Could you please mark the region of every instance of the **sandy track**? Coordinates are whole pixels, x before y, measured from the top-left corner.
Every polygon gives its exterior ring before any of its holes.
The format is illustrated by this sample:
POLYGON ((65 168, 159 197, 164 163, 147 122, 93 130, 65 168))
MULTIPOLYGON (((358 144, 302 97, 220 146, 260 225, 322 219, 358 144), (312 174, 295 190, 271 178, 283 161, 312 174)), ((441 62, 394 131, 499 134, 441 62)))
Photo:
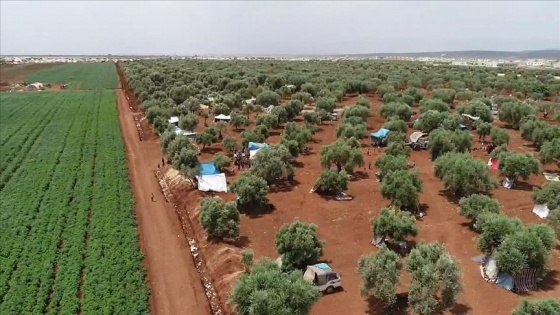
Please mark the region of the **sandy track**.
POLYGON ((153 172, 161 161, 161 157, 157 140, 140 141, 138 135, 125 93, 122 89, 116 89, 118 112, 121 131, 126 148, 127 159, 131 183, 135 200, 135 208, 140 238, 140 245, 145 256, 144 262, 148 272, 148 279, 151 291, 150 302, 152 314, 163 315, 187 314, 200 315, 210 314, 210 308, 197 272, 190 254, 188 244, 184 235, 172 204, 166 202, 153 172), (151 192, 155 197, 155 202, 151 202, 151 192))

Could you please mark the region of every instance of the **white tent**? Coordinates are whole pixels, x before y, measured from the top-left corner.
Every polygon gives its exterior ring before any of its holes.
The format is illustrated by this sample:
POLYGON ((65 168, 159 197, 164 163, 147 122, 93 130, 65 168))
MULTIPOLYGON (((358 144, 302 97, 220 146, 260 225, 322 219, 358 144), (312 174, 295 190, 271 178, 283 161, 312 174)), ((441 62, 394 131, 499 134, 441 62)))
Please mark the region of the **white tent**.
POLYGON ((463 113, 462 116, 465 117, 466 117, 474 121, 476 121, 480 119, 480 117, 478 117, 470 115, 463 113))
POLYGON ((205 175, 196 176, 198 183, 198 190, 208 192, 206 191, 221 192, 227 192, 228 190, 227 184, 226 177, 224 173, 219 174, 205 175))
POLYGON ((219 115, 214 117, 214 120, 217 121, 221 120, 224 121, 229 121, 231 120, 231 116, 227 115, 228 116, 221 114, 219 115))
POLYGON ((542 219, 547 218, 548 216, 550 211, 547 205, 535 205, 532 211, 534 213, 542 219))
POLYGON ((169 124, 177 124, 179 121, 179 117, 175 116, 172 116, 168 121, 169 124))

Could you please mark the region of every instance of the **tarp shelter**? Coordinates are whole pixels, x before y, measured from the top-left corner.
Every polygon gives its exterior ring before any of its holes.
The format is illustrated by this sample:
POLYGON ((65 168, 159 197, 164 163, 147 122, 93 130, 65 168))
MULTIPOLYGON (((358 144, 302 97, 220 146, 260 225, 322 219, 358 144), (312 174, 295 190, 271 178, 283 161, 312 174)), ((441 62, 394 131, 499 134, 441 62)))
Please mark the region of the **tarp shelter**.
POLYGON ((271 113, 275 106, 273 105, 269 105, 268 107, 264 108, 264 112, 268 114, 271 113))
POLYGON ((473 121, 477 121, 481 118, 479 117, 473 116, 463 113, 462 116, 468 118, 473 121))
POLYGON ((547 172, 543 172, 543 174, 548 181, 560 181, 560 174, 558 174, 547 172))
POLYGON ((481 270, 482 276, 485 280, 493 282, 497 282, 496 281, 498 277, 498 270, 497 266, 496 261, 493 257, 487 257, 483 264, 481 266, 481 270))
POLYGON ((179 120, 179 117, 175 116, 172 116, 172 118, 171 116, 169 120, 168 118, 168 123, 171 124, 178 124, 179 120))
POLYGON ((379 247, 385 242, 385 236, 380 236, 374 235, 373 239, 372 240, 372 245, 376 245, 374 246, 379 247))
POLYGON ((461 124, 459 126, 460 131, 461 130, 469 130, 469 127, 465 125, 461 124))
POLYGON ((199 164, 200 172, 201 175, 211 175, 218 174, 220 173, 216 167, 215 166, 213 162, 208 162, 206 163, 201 163, 199 164))
POLYGON ((514 279, 510 274, 504 273, 499 273, 496 282, 497 285, 505 289, 510 291, 514 289, 515 280, 514 279))
POLYGON ((315 265, 309 266, 308 265, 306 271, 304 274, 304 279, 305 279, 310 282, 319 282, 315 285, 322 284, 323 284, 327 282, 327 276, 331 274, 337 274, 325 263, 320 263, 315 265))
POLYGON ((228 121, 228 123, 231 119, 231 116, 227 115, 228 116, 221 114, 219 115, 214 117, 214 120, 215 122, 220 121, 228 121))
POLYGON ((513 185, 513 180, 510 179, 506 177, 506 179, 505 177, 502 183, 502 186, 508 189, 510 189, 513 185))
POLYGON ((249 158, 252 159, 253 159, 258 151, 263 148, 268 147, 268 144, 264 143, 261 143, 249 142, 247 148, 248 146, 249 154, 249 158))
POLYGON ((228 190, 227 184, 226 177, 224 173, 218 173, 220 174, 204 175, 196 176, 198 183, 198 190, 208 192, 206 191, 221 192, 227 192, 228 190))
POLYGON ((534 213, 542 219, 544 219, 548 217, 550 211, 547 205, 535 205, 532 211, 534 213))
POLYGON ((370 136, 372 138, 383 139, 388 135, 390 131, 388 129, 382 128, 381 129, 374 133, 371 133, 370 136))
POLYGON ((526 292, 531 290, 535 290, 537 287, 538 274, 538 270, 534 268, 524 268, 514 277, 515 281, 514 286, 514 291, 519 292, 526 292))
POLYGON ((421 137, 426 136, 429 134, 422 132, 414 132, 410 135, 409 140, 410 138, 410 142, 415 143, 421 138, 421 137))
POLYGON ((494 158, 490 158, 488 161, 488 165, 490 170, 498 170, 499 166, 499 160, 494 158))

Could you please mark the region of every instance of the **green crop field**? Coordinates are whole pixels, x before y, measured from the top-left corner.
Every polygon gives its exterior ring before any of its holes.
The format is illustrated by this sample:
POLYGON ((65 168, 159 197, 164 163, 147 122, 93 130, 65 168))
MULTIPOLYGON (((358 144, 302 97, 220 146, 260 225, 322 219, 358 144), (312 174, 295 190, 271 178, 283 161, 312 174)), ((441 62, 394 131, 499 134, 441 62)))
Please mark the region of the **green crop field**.
POLYGON ((132 198, 127 171, 123 144, 119 128, 114 91, 65 91, 33 93, 0 93, 0 236, 0 314, 149 314, 148 291, 142 261, 143 257, 138 245, 132 198))
POLYGON ((26 77, 27 82, 57 83, 64 84, 68 84, 71 89, 113 89, 118 87, 119 82, 116 70, 115 63, 76 63, 64 64, 31 74, 26 77))

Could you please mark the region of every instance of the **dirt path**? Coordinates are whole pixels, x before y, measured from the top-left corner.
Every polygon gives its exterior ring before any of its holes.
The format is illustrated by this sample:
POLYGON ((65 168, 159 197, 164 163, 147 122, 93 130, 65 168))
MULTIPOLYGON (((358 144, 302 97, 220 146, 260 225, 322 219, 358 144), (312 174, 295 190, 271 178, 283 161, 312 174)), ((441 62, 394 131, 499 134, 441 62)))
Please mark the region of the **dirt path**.
POLYGON ((140 141, 125 93, 122 89, 117 89, 118 113, 122 135, 125 143, 130 177, 135 201, 135 206, 141 247, 145 256, 145 262, 148 272, 148 279, 151 290, 150 305, 153 314, 188 314, 199 315, 210 314, 210 308, 197 272, 190 254, 188 244, 182 230, 172 204, 166 202, 153 172, 161 161, 161 157, 157 140, 140 141), (156 202, 151 201, 152 192, 156 202))

